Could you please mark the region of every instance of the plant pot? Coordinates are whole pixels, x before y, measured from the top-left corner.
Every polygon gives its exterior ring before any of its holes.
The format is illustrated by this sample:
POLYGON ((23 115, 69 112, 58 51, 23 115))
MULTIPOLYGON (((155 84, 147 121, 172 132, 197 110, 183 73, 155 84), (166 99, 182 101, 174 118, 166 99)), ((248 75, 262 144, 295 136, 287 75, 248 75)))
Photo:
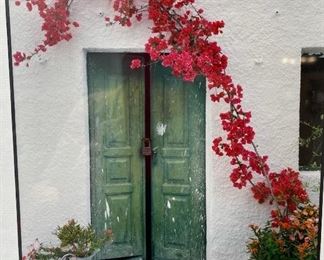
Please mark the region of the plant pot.
POLYGON ((71 260, 73 259, 74 260, 92 260, 94 257, 94 255, 90 255, 92 256, 84 257, 79 257, 71 258, 71 260))
POLYGON ((81 257, 80 257, 70 254, 68 254, 62 257, 60 260, 90 260, 94 259, 94 258, 99 251, 100 250, 95 251, 91 256, 81 257))

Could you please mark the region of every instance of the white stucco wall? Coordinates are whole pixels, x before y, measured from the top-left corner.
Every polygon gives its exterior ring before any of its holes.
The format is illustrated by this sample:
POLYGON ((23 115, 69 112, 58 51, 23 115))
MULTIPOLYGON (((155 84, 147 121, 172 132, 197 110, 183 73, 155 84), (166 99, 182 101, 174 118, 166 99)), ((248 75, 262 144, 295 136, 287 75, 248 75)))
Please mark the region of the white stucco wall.
MULTIPOLYGON (((61 44, 49 50, 38 62, 36 58, 30 68, 20 67, 15 69, 15 83, 21 206, 23 248, 30 244, 36 237, 43 241, 49 241, 54 228, 73 216, 84 223, 90 222, 89 165, 86 69, 85 56, 86 50, 116 51, 141 51, 149 33, 145 23, 135 25, 129 29, 116 26, 106 28, 100 13, 109 14, 107 0, 86 1, 80 0, 73 2, 72 15, 81 25, 71 42, 61 44)), ((219 42, 229 57, 229 70, 236 82, 244 86, 245 92, 245 107, 253 111, 253 124, 257 133, 256 140, 260 147, 261 152, 270 156, 271 166, 275 171, 287 166, 298 168, 299 91, 300 85, 300 56, 302 47, 324 47, 324 4, 321 0, 267 1, 254 1, 202 0, 197 2, 205 8, 207 16, 211 19, 223 19, 226 24, 224 35, 220 37, 219 42), (290 62, 284 63, 285 57, 290 62)), ((222 108, 211 103, 207 95, 206 130, 207 241, 207 259, 227 260, 246 259, 245 243, 250 234, 248 225, 252 223, 263 223, 269 212, 265 206, 256 204, 252 199, 249 190, 237 190, 232 187, 228 177, 229 170, 227 160, 215 157, 211 150, 211 144, 214 136, 220 134, 218 115, 222 108)), ((13 50, 31 50, 39 41, 39 22, 36 15, 15 6, 12 0, 13 50)))

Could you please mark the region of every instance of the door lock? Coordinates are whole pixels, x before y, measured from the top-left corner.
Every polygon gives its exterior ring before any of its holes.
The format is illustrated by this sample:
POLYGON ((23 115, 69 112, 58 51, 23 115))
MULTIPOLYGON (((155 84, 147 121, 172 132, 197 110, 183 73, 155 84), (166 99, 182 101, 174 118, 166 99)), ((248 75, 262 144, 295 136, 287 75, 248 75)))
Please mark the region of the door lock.
POLYGON ((152 156, 152 152, 151 141, 149 138, 143 138, 143 143, 142 148, 141 152, 142 150, 142 155, 145 156, 152 156))

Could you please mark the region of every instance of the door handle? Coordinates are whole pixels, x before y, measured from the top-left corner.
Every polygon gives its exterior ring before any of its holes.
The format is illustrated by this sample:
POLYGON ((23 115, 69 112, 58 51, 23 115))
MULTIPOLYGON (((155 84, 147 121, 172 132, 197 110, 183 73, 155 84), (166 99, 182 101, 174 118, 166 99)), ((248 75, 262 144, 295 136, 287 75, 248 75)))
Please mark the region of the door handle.
POLYGON ((153 156, 156 155, 157 155, 159 147, 154 147, 152 150, 153 156))

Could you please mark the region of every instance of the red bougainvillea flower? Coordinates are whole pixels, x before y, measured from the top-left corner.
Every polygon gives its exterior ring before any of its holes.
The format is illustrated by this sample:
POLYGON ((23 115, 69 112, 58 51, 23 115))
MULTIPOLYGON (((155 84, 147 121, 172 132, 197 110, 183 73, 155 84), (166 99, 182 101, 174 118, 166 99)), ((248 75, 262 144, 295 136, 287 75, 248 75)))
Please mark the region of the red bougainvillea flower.
POLYGON ((262 203, 267 199, 268 199, 271 193, 271 191, 269 187, 267 186, 265 182, 259 182, 254 185, 251 189, 253 193, 254 198, 260 203, 262 203))
POLYGON ((293 212, 297 208, 298 204, 307 202, 309 198, 307 193, 299 177, 299 173, 289 168, 286 169, 282 170, 279 174, 275 173, 271 173, 269 176, 274 195, 279 204, 279 205, 287 207, 289 211, 293 212))
POLYGON ((27 57, 26 54, 19 51, 18 51, 14 54, 13 55, 14 61, 14 65, 17 66, 22 62, 26 60, 27 57))
POLYGON ((130 68, 131 67, 133 69, 140 68, 142 66, 141 61, 140 59, 133 59, 131 62, 130 68))

